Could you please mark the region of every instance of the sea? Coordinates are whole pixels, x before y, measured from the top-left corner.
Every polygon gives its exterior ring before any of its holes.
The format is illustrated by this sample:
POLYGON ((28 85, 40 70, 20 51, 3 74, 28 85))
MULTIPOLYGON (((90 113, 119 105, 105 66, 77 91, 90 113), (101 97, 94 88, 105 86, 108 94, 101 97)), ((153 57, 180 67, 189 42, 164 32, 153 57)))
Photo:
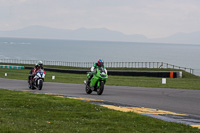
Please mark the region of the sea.
POLYGON ((0 59, 11 59, 34 60, 61 61, 70 62, 95 62, 99 59, 103 59, 105 63, 106 62, 162 62, 172 64, 178 66, 190 68, 194 69, 194 74, 200 76, 200 45, 194 44, 178 44, 156 43, 151 43, 129 42, 100 41, 75 40, 67 40, 45 39, 18 38, 5 38, 0 37, 0 59))

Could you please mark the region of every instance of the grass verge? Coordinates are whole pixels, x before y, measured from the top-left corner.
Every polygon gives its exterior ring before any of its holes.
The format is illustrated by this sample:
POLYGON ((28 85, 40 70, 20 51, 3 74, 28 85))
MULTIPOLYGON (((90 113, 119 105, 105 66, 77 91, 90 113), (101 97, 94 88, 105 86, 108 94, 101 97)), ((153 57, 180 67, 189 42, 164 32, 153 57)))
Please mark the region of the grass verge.
POLYGON ((54 132, 58 133, 71 132, 80 132, 84 133, 93 132, 99 133, 106 132, 112 133, 121 132, 129 132, 133 133, 136 132, 147 133, 154 132, 162 133, 180 132, 189 133, 196 132, 194 133, 200 132, 200 130, 196 128, 193 128, 188 125, 181 124, 168 122, 130 112, 125 113, 123 112, 112 110, 96 105, 95 105, 82 101, 70 99, 63 97, 59 97, 51 96, 43 94, 36 94, 25 92, 20 92, 8 90, 0 89, 0 102, 0 111, 0 132, 22 133, 49 132, 47 133, 54 132))
MULTIPOLYGON (((200 90, 200 77, 190 74, 186 72, 183 72, 183 78, 178 79, 176 78, 172 78, 174 79, 167 78, 167 82, 166 84, 162 84, 162 78, 152 77, 142 77, 124 76, 109 76, 106 85, 126 86, 148 87, 152 87, 169 88, 190 89, 193 89, 200 90)), ((87 80, 86 75, 87 74, 74 74, 64 73, 52 72, 46 71, 46 75, 45 82, 55 82, 68 83, 83 84, 83 80, 87 80), (52 80, 52 76, 55 76, 55 80, 52 80)), ((26 80, 28 79, 28 75, 30 70, 25 69, 21 70, 9 69, 0 69, 0 78, 5 78, 15 79, 26 80), (5 73, 7 73, 7 76, 5 77, 5 73)), ((155 70, 161 70, 159 69, 152 69, 155 70)))

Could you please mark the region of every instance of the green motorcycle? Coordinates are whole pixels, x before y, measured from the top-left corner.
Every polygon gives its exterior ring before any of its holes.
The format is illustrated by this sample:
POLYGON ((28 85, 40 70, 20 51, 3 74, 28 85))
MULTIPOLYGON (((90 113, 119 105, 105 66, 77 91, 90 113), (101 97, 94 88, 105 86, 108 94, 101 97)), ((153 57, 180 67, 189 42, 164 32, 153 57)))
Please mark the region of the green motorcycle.
MULTIPOLYGON (((93 92, 91 91, 96 91, 98 95, 101 95, 103 93, 104 89, 104 84, 105 84, 108 77, 107 73, 106 72, 105 68, 101 67, 99 67, 96 69, 96 73, 93 74, 93 76, 89 82, 89 80, 85 81, 84 82, 86 86, 86 92, 87 94, 91 94, 93 92)), ((87 75, 87 78, 90 79, 91 73, 90 71, 87 75)))

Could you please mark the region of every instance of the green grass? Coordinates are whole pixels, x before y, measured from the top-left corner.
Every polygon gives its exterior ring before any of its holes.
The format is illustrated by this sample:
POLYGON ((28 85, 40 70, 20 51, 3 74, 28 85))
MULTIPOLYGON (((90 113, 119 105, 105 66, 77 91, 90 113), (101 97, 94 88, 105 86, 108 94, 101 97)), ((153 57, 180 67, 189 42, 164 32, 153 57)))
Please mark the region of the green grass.
POLYGON ((200 132, 199 129, 190 127, 189 125, 167 122, 149 117, 140 115, 132 112, 128 112, 126 113, 118 111, 111 110, 100 106, 88 103, 87 102, 60 97, 51 96, 43 94, 35 94, 26 92, 22 92, 0 89, 0 133, 33 133, 37 132, 50 133, 52 132, 57 133, 71 133, 76 132, 86 133, 90 132, 101 133, 114 133, 118 132, 143 133, 153 133, 151 132, 160 133, 192 133, 196 133, 200 132))
MULTIPOLYGON (((112 76, 110 74, 106 84, 107 85, 128 86, 147 87, 155 87, 168 88, 187 89, 195 89, 200 90, 200 77, 199 77, 183 71, 183 78, 178 79, 176 78, 173 79, 167 78, 167 84, 162 84, 162 78, 152 77, 143 77, 123 76, 112 76)), ((55 82, 68 83, 83 84, 83 81, 87 79, 86 76, 86 74, 74 74, 64 73, 52 72, 46 71, 46 75, 45 82, 55 82), (52 80, 52 76, 55 76, 55 80, 52 80)), ((7 78, 14 79, 27 80, 28 76, 30 70, 25 69, 21 70, 7 69, 0 69, 0 78, 7 78), (9 74, 7 75, 9 76, 5 77, 5 73, 9 74)), ((163 70, 161 69, 149 69, 151 70, 163 70)), ((145 70, 147 71, 148 69, 138 69, 141 70, 145 70)), ((171 70, 172 71, 170 68, 169 71, 171 70)))
MULTIPOLYGON (((93 105, 82 101, 72 100, 73 99, 55 97, 42 94, 37 94, 11 91, 0 89, 0 132, 12 132, 16 133, 21 132, 58 132, 112 132, 149 132, 184 132, 188 133, 195 132, 200 132, 200 130, 186 125, 167 122, 144 116, 131 112, 125 113, 107 109, 97 105, 93 105)), ((200 89, 200 78, 196 76, 183 71, 183 78, 179 79, 173 79, 167 78, 167 84, 163 85, 161 82, 161 78, 145 77, 113 76, 109 76, 106 84, 109 85, 128 86, 151 87, 173 88, 194 89, 200 89)), ((46 71, 46 75, 45 82, 55 82, 70 83, 83 84, 83 80, 86 80, 86 74, 75 74, 59 73, 46 71), (52 80, 53 75, 56 76, 56 80, 52 80)), ((0 69, 0 78, 27 80, 28 76, 29 70, 0 69), (8 77, 5 77, 5 73, 7 73, 8 77)), ((133 69, 121 68, 121 70, 128 70, 159 71, 163 69, 133 69)), ((53 67, 60 69, 86 69, 84 68, 60 67, 53 67)), ((173 71, 173 69, 164 69, 166 71, 173 71)), ((53 66, 46 66, 50 68, 53 66)))

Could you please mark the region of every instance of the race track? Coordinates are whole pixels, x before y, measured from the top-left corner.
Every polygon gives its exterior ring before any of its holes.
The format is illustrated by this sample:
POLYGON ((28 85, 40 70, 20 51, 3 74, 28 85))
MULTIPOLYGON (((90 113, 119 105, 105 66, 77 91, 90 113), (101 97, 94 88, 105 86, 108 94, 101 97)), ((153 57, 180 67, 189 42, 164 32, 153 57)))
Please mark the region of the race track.
POLYGON ((41 91, 37 90, 30 90, 28 87, 27 81, 22 80, 18 80, 6 79, 0 78, 0 88, 16 90, 23 91, 28 91, 32 92, 60 94, 65 96, 97 99, 120 104, 134 106, 157 109, 175 112, 178 113, 189 114, 187 115, 193 116, 200 119, 200 90, 173 89, 163 88, 158 88, 138 87, 113 86, 106 85, 104 91, 102 95, 97 95, 95 91, 91 95, 86 94, 84 84, 57 83, 44 82, 44 86, 41 91))

